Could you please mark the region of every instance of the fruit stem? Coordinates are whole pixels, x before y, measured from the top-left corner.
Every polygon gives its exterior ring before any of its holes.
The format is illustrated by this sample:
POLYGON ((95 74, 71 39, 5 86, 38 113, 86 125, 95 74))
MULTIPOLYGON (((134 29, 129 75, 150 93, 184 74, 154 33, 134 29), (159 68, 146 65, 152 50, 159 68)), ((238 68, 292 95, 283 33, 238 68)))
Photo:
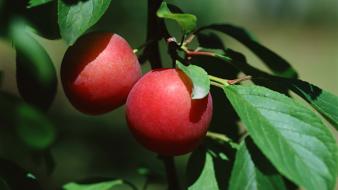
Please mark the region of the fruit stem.
POLYGON ((252 76, 248 75, 246 76, 244 76, 244 77, 232 80, 228 80, 228 84, 232 85, 235 84, 236 84, 243 81, 250 80, 252 79, 252 76))
POLYGON ((232 141, 230 138, 223 134, 218 133, 214 132, 208 131, 206 136, 212 139, 220 140, 226 142, 232 141))
POLYGON ((168 185, 168 190, 180 190, 179 182, 177 176, 177 175, 174 158, 173 156, 167 156, 159 155, 159 160, 160 158, 163 162, 165 166, 167 179, 168 185))
POLYGON ((195 36, 196 35, 193 34, 189 35, 184 41, 182 45, 181 43, 181 47, 184 46, 185 47, 191 43, 195 37, 195 36))
POLYGON ((220 88, 223 89, 224 86, 221 84, 217 82, 211 81, 210 80, 210 84, 220 88))
POLYGON ((201 57, 201 55, 215 57, 215 53, 211 52, 201 51, 193 51, 189 50, 186 46, 183 45, 182 47, 181 45, 181 49, 185 52, 188 57, 196 56, 200 55, 201 57))
POLYGON ((239 145, 236 143, 230 138, 224 134, 208 131, 206 135, 209 138, 217 141, 229 143, 232 148, 237 149, 239 145))
POLYGON ((251 80, 252 78, 252 76, 248 75, 241 78, 230 80, 228 80, 217 77, 210 75, 209 74, 209 78, 211 82, 211 84, 216 86, 219 87, 223 88, 225 86, 233 85, 247 80, 251 80))
POLYGON ((225 86, 226 86, 230 85, 228 84, 228 80, 227 80, 217 77, 210 75, 209 74, 209 78, 212 82, 216 82, 225 86))
POLYGON ((188 35, 184 33, 181 39, 181 42, 180 42, 178 47, 182 47, 184 44, 185 40, 187 36, 188 35))

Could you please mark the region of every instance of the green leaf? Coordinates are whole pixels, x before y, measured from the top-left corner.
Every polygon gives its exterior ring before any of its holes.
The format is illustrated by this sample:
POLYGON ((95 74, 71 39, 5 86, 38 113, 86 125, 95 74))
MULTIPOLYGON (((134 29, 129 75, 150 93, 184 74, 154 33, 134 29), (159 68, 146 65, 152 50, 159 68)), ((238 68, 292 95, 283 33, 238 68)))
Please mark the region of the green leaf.
POLYGON ((16 124, 17 126, 17 132, 19 136, 25 143, 33 148, 38 149, 44 149, 46 148, 54 142, 55 138, 55 134, 54 129, 52 124, 47 118, 42 116, 38 111, 34 110, 30 107, 27 104, 26 106, 22 105, 22 106, 18 107, 16 111, 17 111, 17 118, 19 118, 16 124))
POLYGON ((13 40, 17 50, 21 52, 24 56, 29 57, 34 64, 37 64, 33 67, 38 70, 37 73, 39 80, 44 81, 46 85, 47 84, 48 84, 50 80, 54 80, 51 78, 53 78, 55 74, 55 70, 50 68, 51 61, 48 55, 44 49, 35 41, 29 33, 27 25, 25 21, 20 19, 16 19, 11 22, 10 33, 10 35, 12 39, 13 40))
MULTIPOLYGON (((338 130, 338 97, 331 93, 327 91, 323 90, 316 86, 307 82, 299 80, 290 80, 292 79, 285 81, 285 84, 289 85, 291 90, 303 98, 309 103, 320 113, 338 130)), ((281 82, 281 80, 279 80, 275 82, 281 82)))
POLYGON ((241 53, 228 49, 227 53, 231 55, 234 65, 238 67, 246 74, 254 76, 253 80, 256 84, 264 86, 274 90, 278 90, 278 89, 282 92, 288 92, 288 90, 291 90, 307 101, 313 107, 320 113, 338 130, 338 97, 333 94, 318 87, 308 82, 297 79, 290 79, 271 75, 267 73, 253 67, 249 65, 246 61, 245 57, 241 53))
POLYGON ((283 58, 274 52, 257 42, 250 33, 242 28, 228 24, 215 24, 206 26, 199 29, 198 32, 206 29, 210 29, 222 32, 234 38, 246 46, 256 54, 276 75, 288 78, 297 78, 298 75, 294 68, 283 58))
MULTIPOLYGON (((111 188, 121 185, 126 184, 124 181, 125 180, 118 179, 116 180, 109 181, 103 182, 101 182, 93 184, 81 184, 72 182, 65 185, 63 187, 64 190, 111 190, 111 188)), ((135 189, 133 188, 135 187, 131 186, 130 185, 131 189, 135 189)))
POLYGON ((20 94, 26 102, 39 108, 43 110, 47 110, 50 106, 54 98, 56 93, 57 83, 56 71, 52 62, 49 56, 42 46, 32 37, 30 32, 27 30, 27 26, 25 22, 21 20, 14 20, 11 25, 11 37, 13 41, 16 48, 16 70, 17 86, 20 94))
POLYGON ((73 4, 71 3, 67 3, 63 0, 58 0, 58 21, 61 34, 62 38, 71 46, 76 40, 76 39, 89 29, 92 26, 101 18, 108 8, 111 0, 95 0, 77 1, 73 4))
POLYGON ((150 173, 151 172, 150 169, 143 167, 141 167, 137 169, 137 173, 143 176, 148 176, 150 173))
POLYGON ((181 63, 178 61, 176 61, 176 63, 177 67, 185 73, 191 80, 193 84, 192 99, 201 99, 207 96, 209 92, 210 88, 210 81, 208 75, 204 69, 200 67, 193 65, 185 66, 181 63))
POLYGON ((52 0, 30 0, 29 3, 29 4, 28 8, 36 7, 37 6, 48 3, 49 2, 54 1, 52 0))
POLYGON ((157 12, 157 16, 160 18, 170 19, 174 20, 179 24, 182 29, 184 33, 188 33, 192 31, 196 28, 197 19, 195 15, 183 13, 172 13, 169 9, 166 2, 162 2, 161 6, 160 7, 157 12))
POLYGON ((233 167, 231 176, 229 184, 229 190, 247 189, 254 190, 286 190, 286 188, 282 178, 276 171, 275 173, 273 166, 264 159, 260 159, 257 161, 261 162, 264 167, 258 167, 254 161, 252 157, 255 156, 249 152, 249 148, 247 140, 241 143, 238 150, 236 155, 236 159, 233 167))
POLYGON ((281 94, 263 87, 253 86, 234 86, 232 85, 224 88, 225 93, 236 111, 242 120, 255 143, 265 155, 281 173, 297 184, 309 190, 330 190, 334 188, 336 180, 338 157, 337 147, 336 142, 329 130, 313 112, 306 107, 281 94))
POLYGON ((217 55, 221 56, 225 56, 226 58, 224 49, 207 48, 203 47, 198 47, 198 51, 206 52, 210 52, 216 54, 213 56, 217 57, 217 55))
POLYGON ((235 153, 235 149, 230 146, 226 143, 221 142, 210 139, 206 139, 202 145, 193 151, 188 161, 186 172, 187 176, 187 189, 191 190, 201 190, 210 189, 214 190, 223 189, 228 189, 228 184, 230 177, 230 173, 233 163, 235 153))
POLYGON ((197 149, 197 150, 193 152, 189 160, 188 165, 187 171, 188 177, 189 187, 188 185, 188 190, 195 190, 210 189, 215 190, 219 189, 218 184, 216 178, 216 174, 213 160, 212 155, 208 152, 204 150, 197 149), (198 176, 193 176, 193 175, 197 175, 198 176))
POLYGON ((53 143, 55 139, 55 135, 54 126, 46 116, 38 110, 31 106, 25 103, 13 96, 4 92, 0 92, 0 121, 1 121, 8 125, 15 127, 18 137, 25 143, 32 148, 37 149, 45 149, 53 143))

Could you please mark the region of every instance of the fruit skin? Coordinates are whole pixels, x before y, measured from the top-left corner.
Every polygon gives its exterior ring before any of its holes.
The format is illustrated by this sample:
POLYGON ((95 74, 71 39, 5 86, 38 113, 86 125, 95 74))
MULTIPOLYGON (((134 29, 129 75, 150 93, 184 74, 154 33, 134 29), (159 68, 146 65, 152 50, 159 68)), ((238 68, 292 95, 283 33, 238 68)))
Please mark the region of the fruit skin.
POLYGON ((194 100, 191 99, 192 84, 190 79, 181 71, 177 69, 159 69, 151 71, 145 75, 137 82, 129 93, 126 105, 126 117, 130 130, 135 137, 142 145, 151 150, 162 155, 180 155, 190 152, 197 147, 205 135, 212 117, 212 98, 210 92, 206 98, 194 100))
POLYGON ((75 108, 84 113, 94 115, 106 113, 120 106, 125 103, 128 94, 132 87, 141 76, 141 72, 140 65, 136 56, 126 40, 119 35, 107 32, 96 32, 87 34, 78 39, 73 46, 68 49, 63 59, 61 67, 61 79, 65 94, 75 108))

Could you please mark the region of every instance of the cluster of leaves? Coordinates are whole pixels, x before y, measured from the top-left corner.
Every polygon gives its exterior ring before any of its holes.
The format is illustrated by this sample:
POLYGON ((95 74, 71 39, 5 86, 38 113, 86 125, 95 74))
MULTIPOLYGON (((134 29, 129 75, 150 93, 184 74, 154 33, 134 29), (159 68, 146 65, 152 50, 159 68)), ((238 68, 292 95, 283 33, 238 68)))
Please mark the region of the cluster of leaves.
MULTIPOLYGON (((229 119, 234 126, 241 120, 246 130, 245 135, 236 134, 233 141, 227 137, 228 133, 208 133, 208 138, 200 148, 193 152, 189 160, 187 170, 188 180, 187 189, 291 189, 299 186, 309 190, 334 189, 338 171, 338 151, 335 139, 320 117, 308 106, 290 98, 290 91, 301 97, 329 122, 337 131, 338 125, 338 97, 312 84, 298 79, 297 72, 287 61, 261 44, 242 28, 228 24, 216 24, 197 28, 197 16, 185 13, 177 7, 161 1, 149 1, 149 14, 148 33, 156 32, 154 36, 148 35, 148 42, 140 56, 141 63, 148 59, 153 68, 160 66, 157 43, 162 39, 168 41, 168 51, 175 65, 190 77, 194 86, 192 98, 197 99, 205 97, 209 92, 211 83, 222 89, 227 101, 229 119), (225 34, 239 41, 259 57, 272 72, 268 73, 251 66, 243 54, 224 46, 219 34, 225 34), (221 79, 210 75, 199 65, 206 62, 220 64, 221 72, 229 79, 236 77, 240 72, 252 76, 251 81, 256 85, 233 85, 240 81, 221 79), (177 22, 183 34, 180 44, 170 35, 165 24, 166 20, 177 22), (199 46, 191 50, 190 42, 197 37, 199 46)), ((31 0, 21 7, 22 3, 7 1, 1 5, 2 20, 6 27, 2 28, 1 34, 12 40, 17 53, 17 70, 18 88, 23 101, 0 90, 0 119, 5 125, 14 126, 17 134, 25 143, 35 150, 45 151, 55 141, 55 131, 52 123, 45 114, 54 98, 57 84, 55 69, 48 55, 41 45, 34 39, 33 32, 50 39, 63 38, 70 46, 103 16, 110 4, 111 0, 88 0, 84 1, 56 0, 31 0), (40 10, 48 10, 50 17, 57 17, 56 26, 39 27, 42 21, 35 16, 46 12, 40 10)), ((125 184, 136 190, 132 184, 120 179, 98 180, 66 184, 63 188, 67 190, 77 190, 94 189, 107 190, 117 185, 125 184)), ((0 188, 5 189, 16 189, 11 182, 11 174, 0 165, 0 188)), ((37 183, 35 178, 30 178, 27 172, 21 172, 22 180, 37 183)))

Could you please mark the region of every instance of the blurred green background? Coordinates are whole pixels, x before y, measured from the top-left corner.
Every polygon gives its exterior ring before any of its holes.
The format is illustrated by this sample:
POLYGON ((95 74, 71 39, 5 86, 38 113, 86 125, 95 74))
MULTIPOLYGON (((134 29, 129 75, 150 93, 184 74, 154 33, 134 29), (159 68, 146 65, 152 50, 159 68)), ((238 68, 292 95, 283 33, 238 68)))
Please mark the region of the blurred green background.
MULTIPOLYGON (((70 104, 65 96, 59 81, 56 97, 48 114, 57 127, 57 139, 50 149, 56 164, 54 172, 49 176, 46 171, 46 161, 41 157, 41 153, 32 151, 21 142, 4 131, 0 131, 0 157, 12 160, 36 175, 45 189, 53 190, 68 182, 94 176, 108 176, 128 179, 141 187, 144 182, 144 177, 138 174, 137 169, 141 167, 150 168, 157 176, 150 185, 153 189, 165 189, 165 182, 162 163, 158 160, 156 155, 144 149, 136 142, 128 131, 124 117, 124 107, 102 116, 87 116, 75 110, 70 104)), ((338 95, 338 0, 297 0, 263 0, 241 1, 219 0, 172 0, 167 2, 175 4, 186 12, 197 15, 199 26, 215 23, 229 23, 244 27, 252 33, 263 44, 276 52, 290 62, 298 72, 301 78, 338 95)), ((109 9, 103 17, 91 30, 100 30, 111 31, 119 34, 129 41, 132 47, 137 47, 145 42, 147 12, 146 8, 147 0, 113 0, 109 9)), ((3 89, 8 92, 18 95, 15 73, 15 51, 10 42, 4 39, 0 39, 0 70, 4 70, 3 89)), ((63 55, 68 47, 63 40, 49 40, 34 36, 45 47, 57 69, 59 80, 59 70, 63 55)), ((252 65, 267 71, 264 65, 249 51, 242 45, 230 38, 221 35, 227 47, 239 50, 245 54, 252 65)), ((177 165, 181 178, 184 179, 185 165, 188 155, 177 157, 177 165)), ((166 46, 162 41, 161 46, 162 57, 167 66, 172 62, 166 53, 166 46)), ((171 32, 180 38, 180 32, 174 22, 167 22, 171 32)), ((147 62, 143 67, 144 73, 150 68, 147 62)), ((219 89, 213 89, 212 93, 219 89)))

